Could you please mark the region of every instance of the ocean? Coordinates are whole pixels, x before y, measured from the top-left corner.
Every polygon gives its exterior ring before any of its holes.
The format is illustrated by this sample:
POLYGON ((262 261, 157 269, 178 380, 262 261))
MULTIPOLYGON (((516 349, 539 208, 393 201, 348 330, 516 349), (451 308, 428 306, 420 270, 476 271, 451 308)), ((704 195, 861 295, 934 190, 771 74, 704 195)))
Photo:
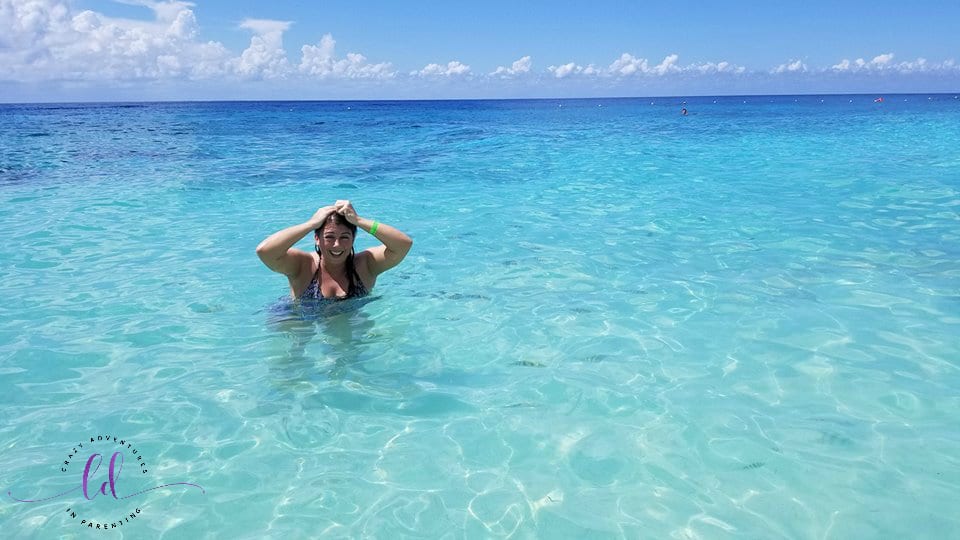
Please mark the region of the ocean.
MULTIPOLYGON (((0 105, 0 489, 0 530, 6 538, 338 538, 960 538, 960 112, 957 95, 834 95, 493 101, 152 103, 0 105), (253 251, 260 241, 338 199, 350 199, 361 216, 394 225, 416 242, 405 261, 380 277, 370 298, 309 306, 291 303, 285 278, 264 268, 253 251)), ((360 231, 358 250, 379 244, 360 231)))

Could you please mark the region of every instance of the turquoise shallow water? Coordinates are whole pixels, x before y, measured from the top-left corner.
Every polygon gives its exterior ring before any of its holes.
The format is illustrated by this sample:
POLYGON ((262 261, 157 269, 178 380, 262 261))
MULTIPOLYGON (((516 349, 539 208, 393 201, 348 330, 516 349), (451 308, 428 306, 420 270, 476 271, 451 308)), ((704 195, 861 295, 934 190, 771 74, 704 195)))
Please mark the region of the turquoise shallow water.
MULTIPOLYGON (((679 116, 680 99, 372 103, 246 103, 0 106, 0 400, 0 487, 21 499, 46 498, 78 485, 83 464, 60 465, 76 444, 101 434, 131 440, 149 469, 142 475, 129 448, 120 487, 124 494, 175 481, 199 484, 159 489, 125 500, 72 494, 42 503, 0 503, 0 528, 8 538, 96 536, 78 521, 115 522, 136 507, 143 511, 111 536, 177 538, 419 537, 424 538, 957 538, 960 525, 960 206, 960 103, 954 95, 871 96, 700 98, 685 100, 690 116, 679 116), (353 200, 359 213, 397 226, 416 240, 405 263, 381 277, 371 299, 297 311, 286 304, 285 279, 262 268, 253 251, 259 240, 341 197, 353 200)), ((110 443, 87 443, 94 451, 114 452, 110 443)))

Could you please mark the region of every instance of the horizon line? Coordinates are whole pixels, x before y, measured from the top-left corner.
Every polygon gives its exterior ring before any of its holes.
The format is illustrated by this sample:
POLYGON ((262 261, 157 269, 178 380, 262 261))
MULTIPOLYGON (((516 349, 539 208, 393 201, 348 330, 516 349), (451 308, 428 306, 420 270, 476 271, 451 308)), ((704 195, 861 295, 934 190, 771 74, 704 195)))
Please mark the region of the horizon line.
POLYGON ((960 95, 960 91, 954 92, 888 92, 812 93, 741 94, 663 95, 632 96, 546 97, 512 98, 396 98, 372 99, 193 99, 150 100, 138 101, 123 100, 119 101, 44 101, 30 102, 0 101, 0 106, 11 105, 99 105, 221 103, 404 103, 427 102, 467 102, 490 101, 567 101, 592 100, 671 99, 720 98, 794 97, 871 96, 951 96, 956 100, 960 95))

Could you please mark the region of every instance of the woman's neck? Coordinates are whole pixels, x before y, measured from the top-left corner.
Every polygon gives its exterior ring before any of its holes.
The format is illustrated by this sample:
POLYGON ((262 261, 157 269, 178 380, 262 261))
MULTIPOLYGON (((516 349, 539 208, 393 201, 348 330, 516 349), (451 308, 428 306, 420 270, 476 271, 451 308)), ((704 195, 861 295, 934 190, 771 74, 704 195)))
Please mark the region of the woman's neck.
POLYGON ((324 259, 321 256, 319 263, 327 274, 336 275, 341 275, 346 274, 346 269, 347 265, 345 261, 337 263, 332 263, 328 260, 324 259))

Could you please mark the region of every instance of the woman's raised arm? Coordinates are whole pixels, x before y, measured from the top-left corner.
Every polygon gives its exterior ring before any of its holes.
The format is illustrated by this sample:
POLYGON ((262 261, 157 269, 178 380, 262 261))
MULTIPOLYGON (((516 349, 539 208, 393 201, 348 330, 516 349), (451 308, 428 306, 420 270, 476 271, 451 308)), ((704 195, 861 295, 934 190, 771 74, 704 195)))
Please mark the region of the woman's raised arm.
POLYGON ((292 246, 316 228, 321 226, 328 216, 337 211, 337 207, 332 205, 321 208, 306 222, 286 228, 271 235, 260 243, 256 248, 256 252, 261 261, 273 271, 284 274, 290 278, 296 278, 301 266, 300 256, 304 253, 298 250, 291 250, 292 246))
POLYGON ((371 256, 369 268, 374 277, 400 263, 405 257, 411 248, 413 243, 412 239, 404 233, 389 225, 365 218, 359 217, 349 201, 341 200, 336 203, 337 212, 343 215, 348 221, 377 238, 383 245, 367 249, 371 256))

